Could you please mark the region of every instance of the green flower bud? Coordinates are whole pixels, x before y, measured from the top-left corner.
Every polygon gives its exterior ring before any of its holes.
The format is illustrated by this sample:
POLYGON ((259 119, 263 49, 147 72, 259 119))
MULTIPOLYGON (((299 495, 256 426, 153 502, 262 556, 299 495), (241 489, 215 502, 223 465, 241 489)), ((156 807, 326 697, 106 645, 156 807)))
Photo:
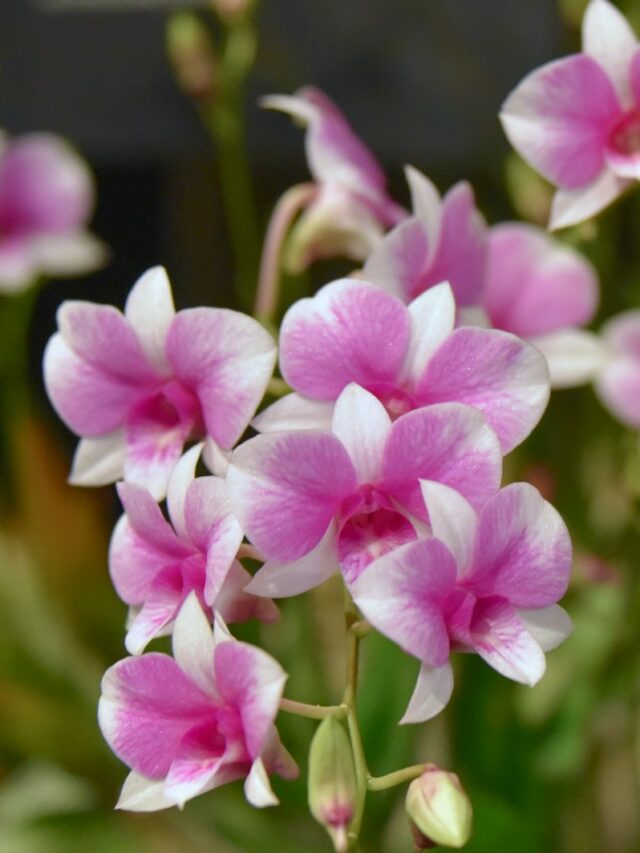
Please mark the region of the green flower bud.
POLYGON ((311 744, 309 756, 308 797, 309 807, 314 818, 326 828, 333 842, 335 850, 342 853, 348 849, 347 829, 352 819, 356 800, 356 777, 351 744, 343 725, 334 715, 323 720, 316 731, 311 744))
POLYGON ((470 838, 472 826, 472 808, 471 803, 456 774, 441 770, 434 765, 411 783, 406 796, 406 808, 412 827, 416 849, 423 850, 438 845, 453 848, 462 848, 470 838))
POLYGON ((189 12, 180 12, 171 16, 168 22, 166 36, 167 51, 178 82, 185 93, 196 100, 203 100, 211 98, 215 95, 219 82, 218 60, 211 35, 204 24, 196 14, 189 12))

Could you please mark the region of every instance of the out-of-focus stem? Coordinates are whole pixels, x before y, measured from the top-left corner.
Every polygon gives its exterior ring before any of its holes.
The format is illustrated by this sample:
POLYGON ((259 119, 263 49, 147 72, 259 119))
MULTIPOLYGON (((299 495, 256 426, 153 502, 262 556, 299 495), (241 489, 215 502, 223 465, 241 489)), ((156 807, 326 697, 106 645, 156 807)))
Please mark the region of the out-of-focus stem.
POLYGON ((257 291, 254 312, 254 316, 262 322, 273 322, 277 310, 281 275, 281 259, 283 246, 292 224, 299 212, 311 202, 318 190, 314 183, 304 183, 292 187, 284 193, 276 204, 269 223, 261 257, 257 291))
POLYGON ((368 781, 368 789, 372 791, 377 791, 384 790, 411 780, 420 776, 433 765, 426 763, 410 766, 384 775, 379 777, 370 777, 368 781))

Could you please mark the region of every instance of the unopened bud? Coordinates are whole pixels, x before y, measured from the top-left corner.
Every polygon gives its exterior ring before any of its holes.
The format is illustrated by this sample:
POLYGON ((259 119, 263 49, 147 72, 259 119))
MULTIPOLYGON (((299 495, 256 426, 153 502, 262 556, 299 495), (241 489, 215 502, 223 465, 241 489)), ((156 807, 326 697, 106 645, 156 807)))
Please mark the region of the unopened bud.
POLYGON ((352 819, 356 800, 356 776, 351 745, 343 725, 339 720, 332 716, 323 720, 317 730, 311 743, 309 756, 308 799, 310 810, 315 819, 325 827, 333 842, 335 850, 342 853, 348 849, 347 829, 352 819))
POLYGON ((167 25, 167 51, 175 72, 179 84, 185 93, 197 100, 201 100, 213 97, 219 80, 218 63, 212 38, 205 25, 196 14, 189 12, 180 12, 171 16, 167 25))
POLYGON ((215 13, 224 21, 228 23, 232 23, 245 15, 251 9, 254 4, 255 0, 210 0, 210 3, 215 13))
POLYGON ((410 784, 406 798, 406 808, 411 823, 416 850, 425 850, 437 845, 454 848, 462 848, 470 838, 472 825, 472 808, 471 803, 456 774, 441 770, 434 765, 410 784))

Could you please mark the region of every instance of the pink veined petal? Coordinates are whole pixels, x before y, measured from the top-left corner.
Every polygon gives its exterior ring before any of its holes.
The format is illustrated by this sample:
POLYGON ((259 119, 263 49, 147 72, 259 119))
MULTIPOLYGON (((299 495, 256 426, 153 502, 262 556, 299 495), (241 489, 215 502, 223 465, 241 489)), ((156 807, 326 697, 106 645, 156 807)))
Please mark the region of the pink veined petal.
POLYGON ((100 486, 122 479, 124 471, 125 447, 124 430, 117 429, 112 432, 97 438, 81 440, 76 448, 68 481, 73 485, 86 486, 100 486))
POLYGON ((130 324, 147 359, 161 375, 168 376, 171 372, 165 349, 166 336, 175 315, 175 310, 169 281, 165 268, 158 266, 150 269, 137 280, 129 294, 125 306, 125 316, 130 324))
POLYGON ((603 403, 609 408, 613 415, 625 424, 635 429, 640 429, 640 360, 624 357, 619 357, 606 366, 596 380, 596 390, 603 403))
POLYGON ((530 342, 539 349, 546 359, 549 370, 552 389, 562 388, 575 387, 591 381, 607 361, 606 347, 598 336, 590 332, 579 329, 566 329, 538 337, 532 338, 530 342))
POLYGON ((620 177, 608 168, 604 168, 590 184, 573 189, 560 189, 555 193, 552 203, 549 227, 551 231, 577 224, 594 216, 606 207, 635 182, 631 180, 620 177))
POLYGON ((399 547, 372 562, 350 586, 353 599, 367 619, 375 628, 398 644, 407 652, 433 667, 443 666, 449 658, 449 638, 443 612, 444 601, 454 588, 456 576, 456 565, 445 545, 437 539, 428 539, 399 547))
POLYGON ((115 808, 129 811, 140 812, 155 811, 174 806, 174 801, 167 796, 164 789, 164 779, 158 780, 151 780, 131 770, 125 781, 115 808))
POLYGON ((420 221, 425 234, 431 257, 438 244, 440 234, 442 215, 442 201, 439 193, 433 182, 418 170, 409 165, 405 167, 405 176, 410 188, 413 214, 420 221))
POLYGON ((254 418, 251 425, 259 432, 264 433, 303 429, 330 430, 333 413, 333 403, 329 401, 319 401, 308 398, 293 392, 283 397, 265 409, 254 418))
POLYGON ((441 482, 457 490, 477 509, 497 490, 501 479, 502 456, 497 436, 488 425, 480 412, 468 406, 456 403, 444 403, 413 411, 404 415, 393 424, 385 450, 383 465, 383 488, 420 519, 426 517, 418 478, 441 482))
POLYGON ((609 132, 622 114, 620 106, 611 82, 599 64, 589 56, 578 54, 546 64, 529 74, 509 96, 502 108, 501 118, 506 135, 517 151, 551 182, 565 189, 574 189, 584 187, 596 179, 604 167, 604 149, 609 132))
POLYGON ((585 12, 582 25, 582 51, 598 62, 614 86, 621 103, 627 108, 633 105, 629 71, 633 56, 638 47, 638 41, 629 23, 619 10, 607 0, 591 0, 585 12))
POLYGON ((137 484, 122 482, 117 485, 118 494, 126 513, 129 523, 140 537, 161 551, 165 552, 171 557, 181 558, 193 553, 193 549, 181 541, 163 515, 159 507, 147 489, 137 484))
POLYGON ((337 399, 333 415, 332 430, 348 452, 360 483, 374 483, 380 478, 384 448, 391 425, 391 420, 384 407, 375 396, 357 385, 352 383, 345 388, 337 399))
POLYGON ((279 801, 272 790, 264 764, 261 758, 256 758, 252 765, 244 786, 245 797, 249 803, 255 807, 260 808, 269 806, 278 805, 279 801))
POLYGON ((422 664, 410 702, 400 724, 420 723, 433 718, 447 705, 453 690, 453 672, 449 662, 435 669, 426 664, 422 664))
POLYGON ((253 646, 239 642, 223 642, 217 646, 214 654, 216 681, 222 697, 226 704, 237 709, 242 719, 244 734, 249 754, 254 761, 263 750, 278 710, 287 675, 278 663, 267 653, 253 646))
POLYGON ((477 514, 465 498, 456 491, 441 483, 421 479, 420 484, 422 494, 432 528, 433 536, 445 544, 455 561, 458 575, 463 574, 470 567, 474 549, 477 527, 477 514))
POLYGON ((211 701, 182 671, 173 659, 163 654, 151 653, 140 657, 128 658, 112 666, 104 676, 98 714, 99 723, 104 736, 115 753, 134 770, 152 779, 156 779, 166 775, 182 738, 193 725, 211 714, 211 701))
POLYGON ((420 292, 424 272, 427 267, 432 248, 429 244, 424 225, 414 216, 401 222, 381 240, 369 255, 364 266, 363 274, 366 280, 379 287, 405 302, 409 302, 415 294, 420 292))
POLYGON ((546 664, 544 654, 539 645, 526 628, 525 624, 511 605, 502 598, 480 599, 476 605, 470 630, 470 643, 475 651, 499 673, 510 679, 532 686, 539 681, 544 673, 546 664))
POLYGON ((216 600, 243 540, 243 530, 227 504, 224 483, 216 478, 203 477, 194 482, 189 493, 187 503, 187 521, 193 541, 202 541, 202 548, 207 556, 206 563, 205 600, 211 607, 216 600), (205 509, 209 509, 209 514, 205 515, 205 509), (209 480, 217 482, 204 482, 209 480))
POLYGON ((637 359, 640 363, 640 310, 631 310, 618 315, 609 320, 602 328, 602 335, 608 348, 617 355, 623 355, 637 359))
POLYGON ((541 230, 525 223, 506 223, 491 229, 489 239, 489 252, 486 285, 482 301, 489 314, 493 326, 527 338, 570 326, 582 325, 590 322, 596 310, 598 298, 598 281, 594 268, 586 259, 574 250, 553 241, 541 230))
POLYGON ((216 641, 212 627, 199 602, 196 592, 192 591, 185 600, 177 615, 172 637, 172 650, 176 662, 184 673, 205 693, 213 700, 219 701, 219 691, 215 680, 214 665, 214 653, 216 641))
POLYGON ((536 348, 507 332, 465 327, 456 330, 447 338, 430 360, 415 389, 415 395, 422 405, 448 401, 457 401, 479 409, 498 436, 505 454, 524 440, 541 418, 549 398, 550 382, 546 361, 536 348))
POLYGON ((143 388, 110 374, 79 358, 65 342, 60 334, 56 334, 48 342, 44 356, 44 380, 48 395, 59 416, 72 431, 84 437, 96 437, 112 432, 123 424, 129 410, 139 399, 143 388))
POLYGON ((516 483, 502 489, 488 500, 480 512, 473 569, 461 579, 464 586, 478 596, 501 596, 516 607, 531 608, 545 607, 558 601, 567 590, 572 558, 571 542, 566 526, 558 513, 533 486, 525 483, 516 483))
POLYGON ((79 359, 115 378, 119 378, 131 385, 139 385, 152 388, 159 381, 159 377, 145 356, 133 330, 121 312, 112 306, 79 301, 65 301, 57 311, 58 328, 63 339, 79 359))
POLYGON ((447 192, 443 200, 441 226, 438 245, 432 257, 419 291, 414 291, 414 296, 426 288, 446 280, 450 283, 458 306, 473 305, 481 301, 482 288, 484 284, 487 247, 487 229, 484 219, 475 206, 474 194, 470 185, 465 182, 460 182, 447 192))
POLYGON ((195 472, 197 464, 203 449, 203 443, 199 443, 188 450, 177 463, 173 469, 167 488, 167 510, 173 526, 181 539, 189 539, 185 517, 185 505, 187 492, 195 477, 195 472))
POLYGON ((409 319, 406 309, 400 301, 363 281, 344 279, 325 286, 311 299, 300 300, 289 309, 283 321, 280 336, 280 363, 283 376, 296 391, 318 400, 334 400, 351 381, 366 387, 378 382, 393 381, 403 361, 409 337, 409 319))
POLYGON ((182 585, 180 573, 178 567, 174 566, 158 572, 150 586, 143 605, 131 624, 125 639, 125 646, 130 655, 140 655, 151 639, 164 633, 164 629, 173 621, 179 609, 182 597, 182 585))
POLYGON ((518 611, 519 615, 528 631, 540 646, 544 652, 552 650, 562 643, 572 632, 573 626, 571 619, 564 609, 558 605, 552 605, 545 608, 532 610, 524 609, 518 611))
POLYGON ((279 609, 271 599, 246 593, 245 589, 251 580, 251 576, 238 560, 234 560, 218 595, 215 600, 215 608, 227 623, 236 622, 244 622, 250 619, 255 618, 266 623, 276 622, 279 617, 279 609))
POLYGON ((347 452, 338 439, 331 434, 310 431, 281 433, 259 436, 243 444, 234 452, 226 480, 232 507, 242 527, 253 544, 269 559, 285 562, 297 560, 313 549, 321 540, 342 500, 355 491, 357 484, 356 473, 347 452))
POLYGON ((408 308, 411 321, 410 342, 405 360, 404 375, 412 384, 416 382, 424 371, 429 360, 433 354, 455 328, 456 306, 451 287, 446 281, 431 288, 411 302, 408 308))
POLYGON ((321 540, 313 549, 297 560, 286 563, 271 561, 266 562, 245 588, 245 591, 258 596, 266 596, 275 598, 286 597, 303 593, 322 583, 340 570, 338 559, 337 532, 335 523, 331 523, 321 540))
POLYGON ((252 417, 263 395, 275 364, 276 348, 272 337, 253 319, 235 311, 212 308, 196 308, 179 312, 174 319, 167 337, 167 355, 179 381, 197 395, 201 405, 208 434, 225 449, 231 447, 239 439, 252 417))

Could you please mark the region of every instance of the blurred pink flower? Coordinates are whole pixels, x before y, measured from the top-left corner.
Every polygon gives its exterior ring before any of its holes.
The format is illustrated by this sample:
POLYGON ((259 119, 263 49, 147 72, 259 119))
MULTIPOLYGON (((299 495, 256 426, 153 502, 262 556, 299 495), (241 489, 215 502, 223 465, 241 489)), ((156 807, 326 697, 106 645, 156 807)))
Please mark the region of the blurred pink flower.
POLYGON ((26 289, 40 276, 73 276, 91 271, 102 264, 106 257, 105 246, 85 229, 93 207, 95 194, 92 176, 86 164, 66 142, 52 134, 38 133, 14 138, 0 137, 0 292, 11 293, 26 289))
POLYGON ((58 311, 59 332, 50 339, 44 355, 45 384, 51 401, 68 427, 82 437, 74 461, 70 481, 82 485, 101 485, 121 478, 144 485, 156 499, 164 496, 171 472, 187 440, 206 437, 227 450, 241 437, 264 393, 276 360, 276 346, 271 336, 252 318, 228 309, 198 308, 175 312, 167 273, 160 267, 149 270, 137 281, 127 299, 124 316, 114 307, 86 302, 65 302, 58 311))
POLYGON ((640 177, 640 45, 626 18, 607 0, 590 0, 583 20, 582 53, 551 62, 529 74, 509 96, 503 105, 501 117, 505 132, 513 146, 535 168, 558 188, 552 204, 550 227, 554 229, 576 224, 598 213, 640 177))
POLYGON ((601 331, 603 350, 602 360, 595 384, 598 395, 605 406, 623 423, 635 429, 640 429, 640 310, 631 310, 618 315, 607 322, 601 331))
POLYGON ((174 658, 156 652, 122 660, 110 668, 104 676, 98 716, 103 735, 117 756, 132 768, 121 793, 117 807, 134 811, 152 811, 183 804, 192 797, 245 776, 245 796, 256 807, 278 804, 266 774, 275 772, 286 778, 296 778, 297 765, 280 743, 274 724, 286 677, 278 663, 261 649, 234 640, 219 623, 213 633, 193 593, 184 603, 177 618, 173 636, 174 658))

